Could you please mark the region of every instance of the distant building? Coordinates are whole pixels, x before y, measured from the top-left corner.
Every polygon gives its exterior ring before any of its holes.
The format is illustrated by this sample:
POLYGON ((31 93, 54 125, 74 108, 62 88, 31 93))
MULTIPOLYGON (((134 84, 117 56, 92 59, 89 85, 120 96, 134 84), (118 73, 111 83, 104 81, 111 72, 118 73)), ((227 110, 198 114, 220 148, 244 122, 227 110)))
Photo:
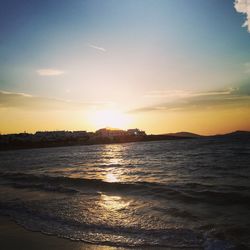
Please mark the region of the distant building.
POLYGON ((61 139, 67 137, 68 137, 68 132, 66 131, 39 131, 35 133, 34 137, 37 139, 39 139, 39 138, 43 140, 54 140, 61 139))
POLYGON ((123 130, 110 128, 103 128, 98 130, 97 130, 95 134, 98 136, 105 137, 113 137, 126 136, 127 134, 127 132, 123 130))
POLYGON ((145 131, 142 131, 136 128, 137 129, 128 129, 127 131, 118 129, 108 128, 103 128, 98 130, 94 133, 98 136, 105 137, 112 137, 129 136, 144 136, 146 135, 145 131))
POLYGON ((129 129, 127 130, 127 134, 131 136, 145 136, 146 135, 145 131, 142 131, 136 128, 137 129, 129 129))
POLYGON ((37 131, 34 136, 37 138, 42 138, 48 140, 60 139, 64 139, 77 138, 85 137, 89 134, 85 131, 51 131, 37 131))
POLYGON ((72 134, 73 137, 83 137, 88 136, 89 133, 86 131, 73 131, 72 134))

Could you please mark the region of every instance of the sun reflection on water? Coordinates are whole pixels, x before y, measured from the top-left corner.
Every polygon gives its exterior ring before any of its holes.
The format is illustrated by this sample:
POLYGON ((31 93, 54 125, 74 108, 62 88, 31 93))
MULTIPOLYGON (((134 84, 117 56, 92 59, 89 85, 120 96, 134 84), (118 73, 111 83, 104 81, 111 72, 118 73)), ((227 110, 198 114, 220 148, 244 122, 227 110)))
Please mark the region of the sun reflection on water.
POLYGON ((121 167, 123 164, 123 158, 121 153, 122 149, 122 146, 120 145, 106 145, 104 150, 101 156, 102 156, 103 159, 105 159, 103 171, 103 175, 102 177, 104 181, 112 183, 115 182, 120 182, 122 174, 121 167))
POLYGON ((118 182, 118 180, 117 176, 116 176, 112 173, 107 173, 105 177, 105 181, 110 182, 118 182))
POLYGON ((120 210, 125 208, 129 206, 130 202, 125 202, 120 196, 116 196, 110 195, 101 194, 101 200, 100 198, 101 205, 107 209, 108 211, 113 210, 120 210))

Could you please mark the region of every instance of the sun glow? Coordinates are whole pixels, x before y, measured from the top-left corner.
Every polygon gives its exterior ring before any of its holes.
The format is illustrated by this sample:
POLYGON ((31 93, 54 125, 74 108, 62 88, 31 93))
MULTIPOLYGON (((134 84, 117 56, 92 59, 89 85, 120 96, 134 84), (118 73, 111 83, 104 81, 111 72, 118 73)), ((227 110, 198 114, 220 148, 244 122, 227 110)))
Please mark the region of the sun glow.
POLYGON ((110 109, 107 109, 103 110, 98 110, 94 112, 91 113, 90 116, 91 123, 98 129, 99 128, 108 127, 125 129, 127 128, 131 121, 131 118, 127 115, 117 110, 110 109))

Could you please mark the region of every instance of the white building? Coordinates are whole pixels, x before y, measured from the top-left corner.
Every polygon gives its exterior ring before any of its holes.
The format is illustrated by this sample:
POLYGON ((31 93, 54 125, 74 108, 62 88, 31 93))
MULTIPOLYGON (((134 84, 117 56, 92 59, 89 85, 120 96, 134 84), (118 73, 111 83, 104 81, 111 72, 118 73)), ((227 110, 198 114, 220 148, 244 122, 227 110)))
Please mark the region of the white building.
POLYGON ((136 128, 137 129, 129 129, 127 130, 127 134, 131 136, 145 136, 146 135, 145 131, 142 131, 136 128))
POLYGON ((107 128, 104 128, 100 129, 96 131, 96 135, 104 137, 113 137, 126 136, 127 134, 127 132, 123 130, 117 129, 107 128))

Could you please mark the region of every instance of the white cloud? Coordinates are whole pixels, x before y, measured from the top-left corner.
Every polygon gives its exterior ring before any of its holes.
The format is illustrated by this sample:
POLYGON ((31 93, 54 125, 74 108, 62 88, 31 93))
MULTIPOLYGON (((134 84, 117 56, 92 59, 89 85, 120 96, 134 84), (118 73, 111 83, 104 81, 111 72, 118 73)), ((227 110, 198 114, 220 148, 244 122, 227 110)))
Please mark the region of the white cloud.
POLYGON ((56 76, 64 74, 65 72, 60 70, 49 68, 45 68, 43 69, 39 69, 36 71, 38 75, 43 76, 56 76))
POLYGON ((89 47, 93 49, 98 50, 102 52, 106 52, 107 50, 105 48, 97 46, 92 44, 88 44, 89 47))
POLYGON ((250 31, 250 0, 235 0, 234 5, 235 8, 237 12, 242 13, 246 15, 246 19, 242 26, 243 27, 247 27, 249 33, 250 31))

